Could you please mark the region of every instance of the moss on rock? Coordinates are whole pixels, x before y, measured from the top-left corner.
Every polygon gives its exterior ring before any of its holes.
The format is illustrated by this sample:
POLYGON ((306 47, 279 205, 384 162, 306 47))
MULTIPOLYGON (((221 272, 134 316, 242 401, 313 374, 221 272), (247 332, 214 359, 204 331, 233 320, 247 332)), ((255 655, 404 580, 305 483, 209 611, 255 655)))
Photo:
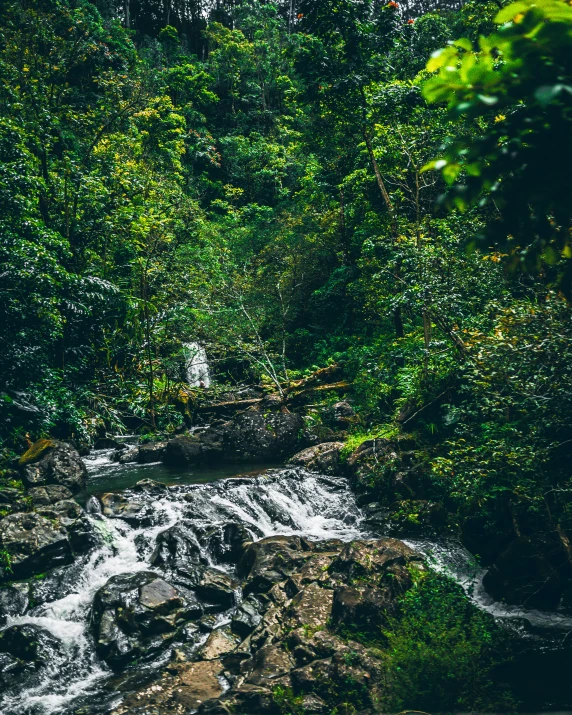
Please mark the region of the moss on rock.
POLYGON ((21 456, 18 463, 20 467, 36 462, 43 457, 46 453, 48 451, 56 446, 55 441, 50 439, 39 439, 21 456))

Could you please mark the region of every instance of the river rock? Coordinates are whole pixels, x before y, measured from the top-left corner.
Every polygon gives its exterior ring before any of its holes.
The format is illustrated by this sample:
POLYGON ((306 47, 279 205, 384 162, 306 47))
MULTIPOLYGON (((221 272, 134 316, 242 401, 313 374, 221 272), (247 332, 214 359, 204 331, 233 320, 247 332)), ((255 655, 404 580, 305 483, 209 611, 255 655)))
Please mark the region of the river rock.
POLYGON ((136 658, 145 657, 165 647, 174 636, 179 626, 197 614, 196 610, 186 608, 185 600, 178 590, 152 572, 141 572, 133 574, 124 574, 112 577, 95 595, 92 610, 92 621, 98 654, 112 667, 117 668, 136 658))
POLYGON ((225 443, 225 457, 231 461, 253 461, 274 460, 295 451, 301 440, 304 426, 301 415, 294 413, 249 411, 238 415, 227 424, 224 437, 225 443))
POLYGON ((73 558, 71 546, 67 533, 59 524, 56 525, 46 518, 36 513, 17 513, 9 516, 0 521, 0 546, 9 556, 11 572, 15 578, 25 578, 71 562, 73 558))
POLYGON ((49 484, 55 484, 62 485, 67 488, 73 493, 77 493, 85 488, 87 476, 87 470, 77 450, 69 444, 52 440, 39 440, 21 457, 19 463, 23 479, 29 487, 43 486, 49 484))
POLYGON ((161 441, 159 442, 147 443, 139 446, 137 453, 137 462, 146 464, 150 463, 159 462, 163 459, 167 443, 166 441, 161 441))
POLYGON ((343 466, 340 459, 340 452, 343 447, 343 442, 328 442, 309 447, 294 455, 287 463, 294 466, 299 466, 309 470, 331 475, 339 475, 343 473, 343 466))
POLYGON ((348 544, 330 566, 333 583, 340 584, 334 591, 331 615, 331 622, 334 627, 369 628, 384 624, 388 617, 396 612, 398 600, 412 585, 411 568, 425 569, 420 555, 398 540, 388 538, 375 541, 356 541, 348 544))
POLYGON ((20 660, 29 661, 44 665, 48 664, 56 653, 60 653, 62 649, 61 642, 46 629, 34 624, 22 624, 9 627, 0 633, 0 652, 8 654, 20 660))
POLYGON ((223 433, 222 428, 212 427, 200 431, 191 435, 180 435, 169 441, 166 446, 164 456, 165 463, 171 466, 191 466, 223 459, 223 433))
POLYGON ((197 531, 197 535, 198 541, 202 548, 208 552, 216 563, 237 563, 243 555, 246 543, 251 541, 251 535, 242 523, 235 522, 225 522, 227 523, 213 525, 197 531))
POLYGON ((120 518, 136 524, 144 524, 150 522, 150 517, 147 505, 128 498, 122 494, 106 493, 101 498, 101 502, 103 509, 103 514, 109 518, 120 518))
POLYGON ((260 613, 260 606, 252 596, 242 602, 232 617, 231 624, 232 631, 244 639, 262 622, 262 616, 260 613))
POLYGON ((41 507, 56 503, 64 500, 68 500, 72 498, 72 492, 64 486, 55 484, 50 484, 43 486, 30 488, 28 491, 28 495, 32 501, 33 507, 41 507))
POLYGON ((210 611, 224 610, 230 608, 236 604, 236 592, 239 584, 230 576, 223 572, 213 568, 207 568, 202 572, 199 582, 196 587, 196 593, 199 598, 207 603, 206 609, 210 611))
POLYGON ((201 547, 191 525, 187 525, 183 521, 157 534, 155 549, 151 558, 151 565, 162 567, 194 578, 199 566, 205 566, 209 563, 202 551, 201 547))
POLYGON ((245 580, 244 587, 244 593, 263 593, 270 590, 274 584, 284 581, 306 562, 311 556, 311 545, 302 538, 294 536, 274 536, 265 538, 251 544, 246 550, 238 566, 238 574, 245 580))
POLYGON ((0 627, 6 624, 8 617, 11 617, 23 615, 28 607, 30 599, 30 588, 28 583, 15 583, 0 589, 0 627))
POLYGON ((112 715, 174 715, 195 712, 205 703, 212 701, 220 697, 224 690, 221 680, 223 668, 219 660, 206 660, 198 662, 183 662, 170 664, 158 682, 144 687, 132 694, 128 695, 121 705, 112 711, 112 715))
POLYGON ((202 660, 212 660, 217 659, 234 651, 238 646, 241 640, 228 628, 220 628, 212 631, 208 636, 207 640, 197 653, 197 656, 202 660))
MULTIPOLYGON (((283 644, 272 644, 264 647, 257 651, 252 660, 247 666, 249 671, 246 682, 256 685, 275 687, 278 679, 288 675, 294 666, 294 660, 283 644)), ((287 685, 287 683, 282 683, 282 685, 287 685)))
POLYGON ((299 592, 292 600, 288 612, 291 627, 305 626, 315 629, 321 629, 325 628, 331 615, 334 595, 333 590, 322 588, 318 583, 314 582, 308 585, 299 592))
POLYGON ((139 451, 139 447, 132 447, 125 450, 118 451, 114 453, 114 458, 121 464, 125 464, 138 462, 139 451))
POLYGON ((84 511, 78 503, 71 499, 65 499, 37 509, 37 513, 52 520, 57 520, 64 526, 70 526, 76 520, 82 517, 84 511))

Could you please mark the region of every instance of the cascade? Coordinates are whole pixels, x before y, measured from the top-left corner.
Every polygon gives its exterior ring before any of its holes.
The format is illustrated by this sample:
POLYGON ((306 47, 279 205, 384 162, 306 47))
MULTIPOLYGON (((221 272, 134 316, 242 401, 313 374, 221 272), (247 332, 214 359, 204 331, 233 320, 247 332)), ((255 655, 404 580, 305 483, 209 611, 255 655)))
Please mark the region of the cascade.
POLYGON ((196 342, 191 342, 184 345, 184 352, 186 360, 186 375, 188 386, 197 387, 209 387, 211 383, 209 368, 206 352, 203 346, 196 342))

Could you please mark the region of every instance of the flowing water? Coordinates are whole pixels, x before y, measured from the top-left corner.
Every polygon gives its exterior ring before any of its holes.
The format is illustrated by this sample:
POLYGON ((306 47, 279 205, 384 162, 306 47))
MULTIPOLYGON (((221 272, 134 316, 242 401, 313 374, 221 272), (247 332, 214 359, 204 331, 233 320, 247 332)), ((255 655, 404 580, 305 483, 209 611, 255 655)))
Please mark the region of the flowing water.
MULTIPOLYGON (((158 660, 120 679, 96 656, 90 626, 90 609, 96 591, 114 575, 153 570, 150 561, 158 534, 176 523, 192 535, 208 527, 234 522, 242 524, 255 539, 278 534, 303 536, 315 540, 334 538, 345 540, 373 537, 345 479, 328 477, 298 469, 262 469, 242 465, 240 476, 237 467, 172 471, 161 465, 117 465, 110 461, 111 450, 102 450, 91 455, 87 462, 90 475, 88 493, 83 495, 92 524, 99 534, 99 545, 71 565, 60 568, 32 585, 33 606, 23 615, 10 618, 6 627, 18 624, 35 624, 46 629, 60 641, 46 665, 28 678, 24 685, 0 695, 1 715, 42 715, 79 713, 83 705, 89 705, 89 712, 109 712, 129 688, 129 678, 143 680, 146 668, 158 668, 158 660), (99 501, 93 496, 111 489, 115 491, 127 489, 126 494, 144 506, 145 519, 139 523, 128 523, 122 519, 102 517, 99 501), (150 478, 168 485, 162 490, 130 492, 137 480, 150 478)), ((434 567, 452 575, 480 606, 499 617, 525 620, 538 628, 550 627, 565 635, 572 630, 572 619, 562 616, 508 607, 491 601, 480 585, 483 574, 462 546, 454 542, 441 543, 418 539, 409 541, 410 545, 426 554, 434 567)), ((212 566, 222 569, 233 569, 207 550, 204 555, 212 566)))
MULTIPOLYGON (((101 544, 88 555, 33 584, 35 606, 23 616, 10 618, 6 627, 25 623, 43 626, 61 642, 61 648, 25 689, 0 695, 3 715, 43 715, 75 712, 81 704, 99 702, 104 713, 120 698, 112 691, 116 678, 95 653, 89 623, 91 603, 96 592, 113 575, 152 570, 149 565, 157 534, 178 522, 191 532, 207 526, 239 521, 250 531, 254 539, 277 534, 300 535, 313 539, 337 538, 349 541, 362 535, 361 523, 363 518, 345 481, 292 469, 270 470, 261 476, 241 476, 223 479, 214 471, 186 473, 187 484, 172 484, 159 496, 139 492, 132 497, 145 504, 151 525, 139 526, 102 516, 93 497, 88 497, 89 517, 101 536, 101 544)), ((123 470, 127 475, 118 480, 119 484, 132 483, 135 478, 161 478, 163 482, 183 481, 184 474, 168 474, 160 465, 126 465, 122 468, 109 462, 109 451, 100 451, 88 461, 91 473, 90 492, 100 493, 109 486, 109 475, 103 476, 107 465, 110 472, 123 470)), ((216 567, 229 568, 207 552, 206 557, 216 567)))

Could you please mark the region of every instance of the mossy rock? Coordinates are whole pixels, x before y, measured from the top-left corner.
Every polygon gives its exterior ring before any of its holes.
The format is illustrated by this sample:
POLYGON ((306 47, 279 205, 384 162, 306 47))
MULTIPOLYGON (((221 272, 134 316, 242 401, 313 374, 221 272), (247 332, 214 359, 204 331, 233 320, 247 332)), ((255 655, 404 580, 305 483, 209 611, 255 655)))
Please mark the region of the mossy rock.
POLYGON ((47 439, 38 439, 21 457, 18 463, 20 467, 22 467, 35 462, 42 458, 48 451, 56 446, 56 444, 53 440, 47 439))

